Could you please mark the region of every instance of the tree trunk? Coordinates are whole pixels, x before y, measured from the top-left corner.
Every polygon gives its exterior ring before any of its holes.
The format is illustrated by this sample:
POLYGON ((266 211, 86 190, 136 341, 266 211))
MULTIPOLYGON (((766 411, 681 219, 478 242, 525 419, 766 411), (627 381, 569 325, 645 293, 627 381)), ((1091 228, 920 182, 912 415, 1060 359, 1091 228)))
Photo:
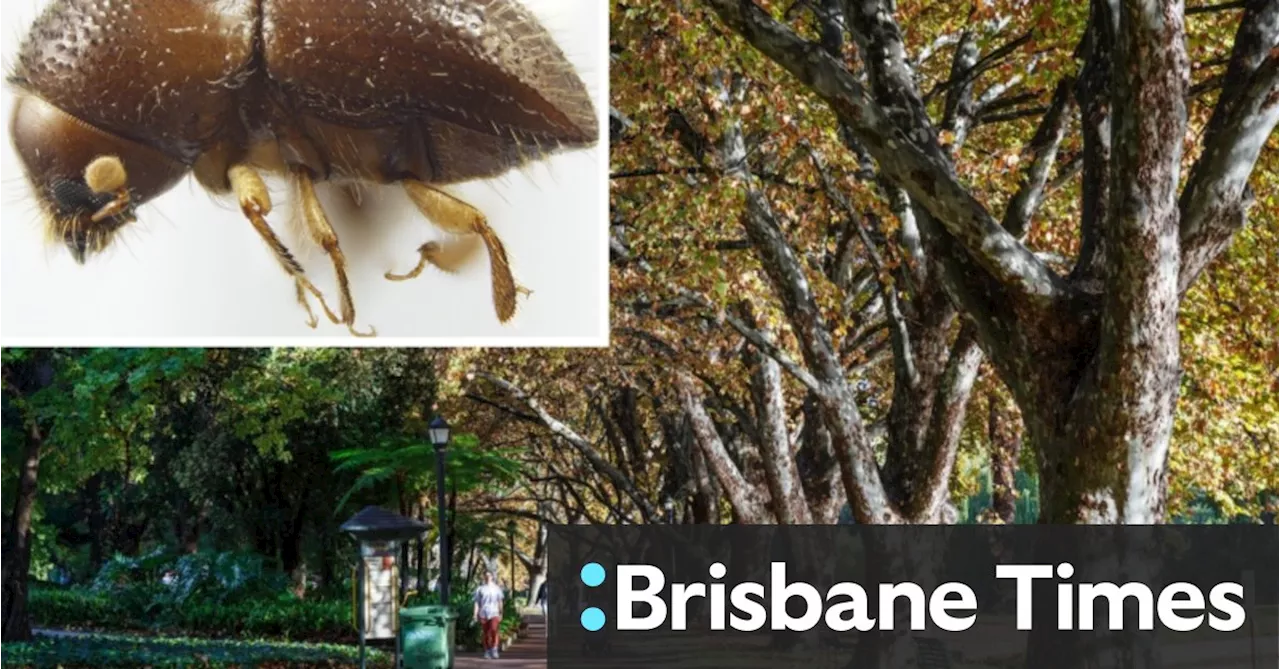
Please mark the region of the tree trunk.
POLYGON ((22 414, 26 436, 18 482, 18 488, 6 538, 2 569, 2 597, 0 603, 0 637, 9 642, 30 640, 32 636, 28 607, 28 577, 30 568, 32 516, 38 493, 38 479, 45 434, 36 416, 25 407, 28 398, 37 391, 52 384, 54 375, 52 363, 47 354, 32 352, 33 358, 4 371, 7 388, 15 397, 13 402, 22 414))
POLYGON ((535 606, 538 590, 547 579, 547 565, 546 554, 547 532, 545 524, 539 523, 533 559, 528 564, 530 589, 528 593, 527 606, 535 606))
POLYGON ((291 574, 303 564, 302 545, 304 536, 303 532, 307 507, 304 502, 295 512, 286 527, 282 528, 280 539, 280 554, 282 571, 291 574))
POLYGON ((995 395, 989 397, 988 420, 988 435, 990 446, 991 487, 992 513, 1003 525, 1015 523, 1017 494, 1015 479, 1022 443, 1020 424, 1016 417, 1002 416, 1000 401, 995 395))
POLYGON ((780 367, 776 361, 753 348, 748 348, 746 357, 751 369, 751 390, 757 418, 757 439, 773 512, 779 524, 811 524, 812 518, 792 451, 786 423, 786 408, 780 367))
POLYGON ((84 487, 84 502, 90 537, 90 544, 89 557, 91 570, 95 572, 101 567, 105 560, 106 520, 101 501, 102 473, 97 473, 90 477, 84 487))
POLYGON ((770 506, 761 501, 760 490, 748 481, 730 455, 720 435, 705 408, 700 394, 695 387, 693 379, 682 373, 677 380, 678 393, 693 430, 696 441, 709 468, 714 474, 729 500, 737 522, 749 524, 768 524, 777 520, 770 511, 770 506))
POLYGON ((846 500, 841 487, 840 471, 832 449, 830 434, 822 420, 814 393, 808 392, 802 404, 803 424, 800 436, 801 447, 796 455, 798 472, 803 483, 805 496, 810 503, 813 522, 820 524, 834 524, 839 520, 840 510, 846 500))
POLYGON ((30 567, 32 514, 38 491, 38 477, 44 436, 32 417, 29 422, 18 491, 12 516, 3 571, 3 624, 0 633, 6 641, 19 641, 32 639, 32 635, 27 606, 28 602, 27 580, 30 567))
POLYGON ((194 513, 190 518, 183 521, 183 532, 181 536, 181 546, 184 553, 189 554, 194 554, 198 552, 202 529, 201 529, 204 518, 204 509, 194 513))
POLYGON ((693 499, 693 523, 698 524, 720 524, 719 507, 720 495, 719 488, 714 477, 709 470, 705 458, 699 448, 693 446, 690 457, 695 481, 695 491, 693 499))
POLYGON ((318 574, 320 581, 325 587, 329 587, 338 582, 337 575, 337 567, 334 555, 336 548, 333 544, 332 533, 326 530, 321 530, 318 574))

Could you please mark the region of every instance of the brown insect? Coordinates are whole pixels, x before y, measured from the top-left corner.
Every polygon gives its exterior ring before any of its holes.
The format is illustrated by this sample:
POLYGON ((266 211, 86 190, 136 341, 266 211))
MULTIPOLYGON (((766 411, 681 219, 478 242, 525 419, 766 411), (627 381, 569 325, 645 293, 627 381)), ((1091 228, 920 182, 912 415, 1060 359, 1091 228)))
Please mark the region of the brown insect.
POLYGON ((21 48, 11 82, 19 88, 10 133, 53 235, 81 262, 109 245, 118 229, 136 220, 136 210, 192 173, 208 192, 237 196, 241 210, 292 278, 312 328, 318 323, 307 296, 315 296, 328 318, 359 336, 375 333, 357 331, 343 253, 315 190, 317 182, 400 184, 424 216, 451 235, 445 241, 422 244, 417 266, 405 274, 386 273, 394 282, 416 278, 429 263, 449 272, 460 270, 483 242, 490 259, 495 310, 502 323, 514 316, 518 291, 502 244, 479 210, 439 190, 440 186, 493 177, 561 150, 590 146, 597 142, 597 116, 583 83, 548 32, 517 0, 55 0, 37 21, 21 48), (265 172, 287 176, 310 237, 326 251, 335 267, 341 299, 337 315, 266 221, 273 206, 262 178, 265 172))

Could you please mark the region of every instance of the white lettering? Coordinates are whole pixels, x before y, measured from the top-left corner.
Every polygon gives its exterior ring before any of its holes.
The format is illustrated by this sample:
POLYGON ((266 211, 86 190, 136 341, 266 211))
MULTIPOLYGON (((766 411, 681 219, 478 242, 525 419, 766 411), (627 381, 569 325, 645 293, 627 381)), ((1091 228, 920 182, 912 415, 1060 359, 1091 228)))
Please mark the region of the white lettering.
POLYGON ((1018 631, 1026 631, 1031 629, 1032 614, 1032 580, 1051 577, 1053 573, 1052 567, 1048 565, 996 565, 996 579, 1002 579, 1013 578, 1016 583, 1016 626, 1018 631))
POLYGON ((662 590, 665 583, 665 577, 661 569, 650 565, 618 565, 617 572, 619 586, 617 592, 617 629, 623 631, 653 630, 661 626, 666 617, 666 605, 656 594, 662 590), (650 615, 638 618, 633 616, 633 604, 644 604, 650 606, 650 615), (642 590, 636 590, 633 581, 637 578, 645 578, 649 584, 642 590))
POLYGON ((1108 628, 1113 631, 1124 629, 1124 600, 1131 597, 1138 601, 1138 630, 1152 630, 1154 625, 1153 614, 1153 598, 1150 588, 1141 583, 1130 582, 1118 587, 1115 583, 1104 582, 1092 584, 1079 584, 1079 630, 1093 630, 1094 604, 1098 596, 1108 600, 1108 628))
POLYGON ((845 582, 834 585, 829 589, 826 597, 829 607, 825 616, 825 621, 828 628, 837 632, 846 632, 852 630, 864 632, 872 630, 876 621, 868 616, 868 604, 866 591, 859 585, 851 582, 845 582), (846 597, 850 601, 832 604, 832 600, 838 597, 846 597), (853 615, 847 618, 842 615, 848 611, 853 615))
POLYGON ((1205 617, 1203 613, 1205 605, 1204 595, 1198 588, 1191 584, 1183 582, 1169 584, 1160 594, 1157 604, 1157 614, 1162 624, 1169 630, 1183 632, 1192 631, 1200 627, 1205 617), (1177 611, 1195 610, 1199 615, 1191 617, 1182 617, 1177 611), (1178 599, 1178 595, 1185 595, 1186 599, 1178 599))
POLYGON ((953 610, 975 611, 977 607, 976 596, 971 588, 963 584, 953 582, 943 584, 930 595, 930 615, 935 625, 946 631, 957 632, 966 630, 972 627, 976 620, 976 613, 961 617, 954 617, 948 611, 953 610), (958 595, 958 599, 952 601, 947 597, 953 594, 958 595))
POLYGON ((1220 631, 1234 631, 1239 629, 1243 626, 1246 616, 1243 606, 1244 600, 1244 588, 1242 584, 1236 583, 1221 583, 1210 589, 1209 600, 1211 606, 1228 617, 1221 618, 1211 613, 1209 617, 1210 628, 1220 631), (1228 594, 1237 596, 1238 601, 1233 601, 1227 598, 1228 594))
POLYGON ((777 631, 809 631, 822 619, 822 597, 815 587, 806 583, 788 583, 786 577, 786 564, 782 562, 774 562, 771 566, 771 586, 770 590, 772 611, 771 612, 772 624, 771 629, 777 631), (794 597, 799 597, 805 601, 805 612, 800 618, 792 618, 787 611, 787 602, 794 597))

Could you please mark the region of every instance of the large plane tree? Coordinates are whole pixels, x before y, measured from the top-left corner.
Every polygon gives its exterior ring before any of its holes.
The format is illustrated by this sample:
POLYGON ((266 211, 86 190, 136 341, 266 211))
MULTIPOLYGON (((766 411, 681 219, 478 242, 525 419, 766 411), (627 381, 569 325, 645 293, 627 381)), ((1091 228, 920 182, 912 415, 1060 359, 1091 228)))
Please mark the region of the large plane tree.
MULTIPOLYGON (((622 48, 641 49, 670 35, 703 34, 689 50, 706 54, 712 68, 690 61, 662 62, 664 46, 647 53, 660 76, 682 76, 701 89, 697 107, 654 99, 667 115, 666 136, 679 142, 681 161, 668 156, 659 170, 714 180, 724 193, 713 205, 741 229, 779 306, 799 360, 744 323, 739 330, 811 392, 832 439, 854 515, 864 523, 938 520, 973 376, 984 357, 1011 392, 1039 461, 1042 521, 1159 523, 1165 510, 1169 449, 1181 384, 1179 313, 1187 292, 1248 221, 1256 195, 1250 185, 1260 153, 1273 140, 1277 119, 1277 5, 1263 0, 1190 8, 1174 1, 912 3, 909 13, 891 0, 810 0, 795 3, 707 0, 675 4, 649 37, 622 48), (852 334, 811 279, 823 271, 837 295, 868 309, 887 331, 894 389, 882 448, 863 423, 843 347, 852 334), (1019 151, 991 158, 1008 177, 957 169, 967 141, 991 124, 1034 121, 1019 151), (808 207, 819 200, 829 203, 830 238, 802 238, 808 207), (909 50, 908 38, 926 26, 935 39, 909 50), (937 77, 937 53, 950 54, 943 77, 937 77), (876 299, 856 297, 869 276, 876 299), (1189 39, 1189 21, 1213 21, 1189 39), (1054 193, 1070 193, 1073 202, 1046 204, 1054 193), (1017 82, 1032 78, 1049 84, 1036 91, 1017 82), (818 127, 817 137, 793 132, 799 126, 818 127)), ((617 109, 614 124, 624 131, 630 119, 617 109)), ((632 9, 620 0, 614 19, 632 9)))

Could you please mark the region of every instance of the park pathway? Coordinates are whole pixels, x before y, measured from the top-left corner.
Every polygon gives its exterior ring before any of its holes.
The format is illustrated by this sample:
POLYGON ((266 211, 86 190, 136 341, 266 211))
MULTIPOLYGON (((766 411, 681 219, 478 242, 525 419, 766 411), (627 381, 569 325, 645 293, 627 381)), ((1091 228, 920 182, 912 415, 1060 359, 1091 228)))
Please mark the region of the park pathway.
POLYGON ((480 653, 467 653, 458 655, 455 659, 454 669, 543 669, 547 666, 546 637, 546 627, 541 614, 525 615, 524 619, 528 626, 525 634, 503 653, 499 660, 485 660, 480 653))

